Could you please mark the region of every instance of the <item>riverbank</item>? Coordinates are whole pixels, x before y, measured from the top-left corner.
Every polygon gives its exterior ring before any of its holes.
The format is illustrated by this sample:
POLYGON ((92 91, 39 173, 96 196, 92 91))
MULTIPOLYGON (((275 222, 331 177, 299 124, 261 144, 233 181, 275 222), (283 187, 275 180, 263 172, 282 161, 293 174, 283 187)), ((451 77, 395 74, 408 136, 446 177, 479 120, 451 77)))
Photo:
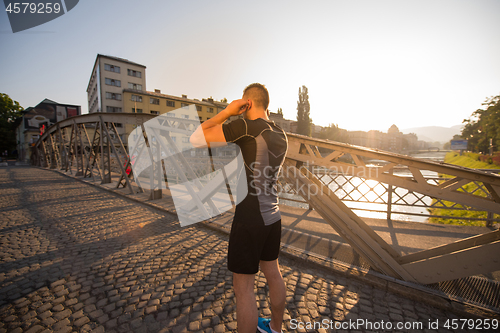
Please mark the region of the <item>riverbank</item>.
MULTIPOLYGON (((440 217, 431 217, 429 220, 430 223, 459 225, 478 226, 485 226, 485 220, 475 220, 478 219, 487 219, 487 212, 482 211, 462 210, 451 209, 431 208, 429 211, 431 215, 440 216, 445 216, 448 218, 440 217), (457 219, 459 218, 470 218, 468 219, 457 219)), ((466 153, 461 155, 456 152, 448 152, 444 158, 444 162, 455 165, 460 166, 477 169, 500 169, 500 167, 491 163, 481 161, 477 158, 466 153)), ((470 183, 464 186, 467 192, 472 192, 479 188, 475 183, 470 183)), ((496 219, 500 218, 500 215, 494 213, 493 218, 496 219)), ((485 196, 484 192, 478 191, 479 195, 485 196)), ((453 203, 445 201, 446 206, 453 203)), ((462 207, 460 204, 458 207, 462 207)))
POLYGON ((444 162, 447 163, 460 166, 477 169, 500 169, 500 167, 492 162, 490 157, 490 163, 488 162, 481 161, 481 155, 472 153, 464 153, 461 155, 455 152, 450 152, 445 155, 444 162))

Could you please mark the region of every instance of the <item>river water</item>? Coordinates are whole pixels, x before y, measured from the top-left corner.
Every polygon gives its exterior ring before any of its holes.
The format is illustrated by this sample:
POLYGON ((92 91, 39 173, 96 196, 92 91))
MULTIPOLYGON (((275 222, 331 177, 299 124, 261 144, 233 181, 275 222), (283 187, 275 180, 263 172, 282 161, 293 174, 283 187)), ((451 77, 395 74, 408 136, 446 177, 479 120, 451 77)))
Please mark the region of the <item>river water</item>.
MULTIPOLYGON (((388 196, 386 189, 387 185, 383 185, 375 180, 367 180, 362 185, 362 180, 358 178, 337 176, 334 182, 329 185, 330 189, 338 194, 339 192, 341 198, 346 192, 354 200, 361 200, 359 201, 343 201, 347 206, 353 209, 358 216, 363 217, 383 219, 387 219, 387 205, 383 201, 387 202, 388 196), (364 198, 360 192, 353 189, 357 188, 366 190, 369 186, 374 191, 364 192, 364 198), (367 200, 376 202, 361 202, 367 200)), ((421 206, 397 205, 396 202, 400 203, 403 201, 397 198, 403 196, 408 203, 416 202, 422 205, 424 203, 429 206, 432 202, 432 198, 423 196, 419 194, 408 193, 408 190, 401 188, 395 188, 392 200, 393 203, 392 208, 391 219, 395 220, 419 222, 427 222, 428 216, 417 216, 428 214, 427 208, 421 206)), ((421 152, 410 156, 420 159, 438 162, 443 161, 447 152, 421 152)), ((438 173, 426 170, 422 170, 422 175, 427 178, 438 178, 438 173)), ((395 175, 406 177, 410 177, 413 175, 407 170, 394 170, 395 175)), ((308 204, 289 201, 283 201, 284 204, 306 208, 308 204)), ((323 181, 327 183, 332 179, 327 176, 323 176, 323 181)), ((370 165, 370 160, 365 163, 370 165)))
MULTIPOLYGON (((427 208, 415 206, 406 206, 392 205, 392 211, 391 218, 395 220, 419 222, 427 222, 428 218, 427 216, 422 216, 402 214, 396 212, 400 212, 416 214, 428 214, 427 208)), ((410 155, 415 158, 437 162, 442 162, 447 152, 438 151, 440 152, 433 151, 435 152, 423 152, 410 155)), ((437 172, 426 170, 422 170, 422 175, 426 178, 438 178, 437 172)), ((413 175, 409 171, 395 171, 394 174, 397 175, 410 177, 413 175)), ((408 193, 407 189, 398 188, 394 191, 402 196, 408 193)), ((432 198, 425 196, 421 199, 426 205, 432 204, 432 198)), ((387 214, 376 213, 377 216, 367 216, 365 217, 386 218, 387 214)), ((383 205, 383 209, 387 211, 387 205, 383 205)), ((397 199, 393 196, 393 202, 397 199)))

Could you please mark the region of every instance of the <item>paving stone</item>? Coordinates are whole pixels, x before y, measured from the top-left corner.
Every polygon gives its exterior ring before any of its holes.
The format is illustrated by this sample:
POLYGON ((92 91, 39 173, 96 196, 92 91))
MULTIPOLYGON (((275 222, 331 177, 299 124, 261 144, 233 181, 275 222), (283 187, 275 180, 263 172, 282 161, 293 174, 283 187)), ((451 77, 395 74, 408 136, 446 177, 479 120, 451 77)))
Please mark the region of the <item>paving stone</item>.
POLYGON ((64 326, 54 332, 57 333, 67 333, 72 332, 72 327, 70 326, 64 326))
POLYGON ((131 320, 132 318, 132 314, 130 313, 124 313, 124 314, 118 317, 118 324, 122 324, 131 320))
POLYGON ((90 319, 88 317, 84 316, 82 317, 78 318, 80 319, 75 320, 73 324, 78 327, 80 327, 89 322, 90 322, 90 319))
POLYGON ((52 308, 53 305, 50 303, 45 303, 43 304, 39 307, 36 309, 37 313, 42 313, 52 308))
POLYGON ((36 316, 36 312, 33 310, 30 311, 21 317, 21 319, 23 322, 27 321, 36 316))
POLYGON ((110 303, 112 304, 109 304, 102 309, 106 312, 110 312, 116 309, 116 304, 114 303, 110 303))
POLYGON ((220 322, 220 317, 216 315, 214 316, 212 316, 211 319, 212 325, 218 325, 220 322))
POLYGON ((137 318, 133 319, 130 323, 130 326, 133 328, 139 328, 142 324, 142 318, 137 318))
POLYGON ((79 284, 76 284, 69 286, 70 291, 75 292, 80 290, 81 289, 81 285, 79 284))
MULTIPOLYGON (((91 312, 90 313, 91 318, 96 319, 103 315, 105 313, 100 309, 96 310, 95 310, 91 312)), ((86 310, 85 312, 87 312, 86 310)))
POLYGON ((56 321, 59 321, 70 316, 72 313, 70 309, 66 309, 60 312, 54 313, 54 315, 53 316, 56 321))
POLYGON ((192 321, 194 322, 190 322, 188 328, 191 331, 196 331, 200 329, 201 327, 201 322, 199 321, 192 321))
POLYGON ((201 326, 202 328, 206 328, 210 326, 211 322, 211 320, 207 318, 208 319, 203 319, 201 322, 201 326))
POLYGON ((25 302, 21 302, 17 304, 16 305, 17 308, 21 308, 29 305, 30 304, 32 303, 28 300, 23 301, 25 302))
POLYGON ((110 317, 113 318, 120 316, 123 312, 123 309, 121 308, 119 308, 111 312, 110 317))
POLYGON ((97 327, 90 332, 92 333, 103 333, 105 332, 105 328, 103 326, 99 326, 97 327))
POLYGON ((153 315, 151 314, 144 316, 144 321, 146 324, 150 324, 156 322, 156 321, 153 315))
POLYGON ((115 317, 114 319, 108 320, 105 324, 106 328, 109 330, 117 327, 118 326, 117 321, 117 320, 115 317))
POLYGON ((64 310, 64 306, 62 304, 59 304, 55 305, 53 308, 52 306, 52 311, 55 312, 59 312, 64 310))
POLYGON ((56 281, 52 283, 51 283, 50 287, 53 288, 57 288, 55 287, 63 285, 67 282, 66 281, 65 279, 61 279, 56 281))
POLYGON ((233 321, 226 324, 227 329, 232 330, 236 330, 237 328, 237 322, 235 321, 233 321))
POLYGON ((153 299, 149 301, 147 305, 149 306, 156 305, 160 305, 160 300, 158 299, 153 299))
POLYGON ((57 298, 52 301, 52 304, 57 305, 55 304, 63 303, 65 300, 66 299, 65 296, 61 296, 57 298))
POLYGON ((109 301, 105 298, 106 299, 102 299, 96 302, 98 303, 95 304, 96 308, 101 308, 107 304, 108 302, 109 301))
POLYGON ((143 294, 140 296, 141 300, 149 300, 151 298, 151 294, 149 293, 145 294, 143 294))
POLYGON ((49 310, 47 311, 46 311, 40 314, 38 314, 38 317, 43 320, 47 318, 52 316, 52 312, 49 310))
POLYGON ((225 332, 226 329, 224 325, 222 324, 220 324, 214 327, 214 332, 219 333, 225 332))
POLYGON ((136 309, 138 310, 134 311, 133 317, 135 317, 133 318, 140 317, 144 316, 144 308, 139 308, 141 309, 136 309))
POLYGON ((102 324, 106 323, 109 319, 109 315, 108 314, 104 314, 100 316, 97 319, 97 321, 101 324, 102 324))
POLYGON ((53 326, 52 328, 56 331, 61 330, 63 327, 71 325, 70 324, 70 322, 68 318, 65 318, 61 320, 56 322, 53 326))
POLYGON ((39 325, 34 325, 36 326, 33 326, 29 329, 26 331, 24 332, 29 333, 38 333, 44 330, 44 327, 39 325))
POLYGON ((148 324, 147 328, 148 326, 148 331, 156 332, 160 330, 161 326, 162 325, 158 322, 154 322, 156 323, 148 324))
POLYGON ((57 322, 51 317, 47 317, 46 319, 42 320, 42 323, 46 326, 50 327, 51 326, 55 323, 57 322))

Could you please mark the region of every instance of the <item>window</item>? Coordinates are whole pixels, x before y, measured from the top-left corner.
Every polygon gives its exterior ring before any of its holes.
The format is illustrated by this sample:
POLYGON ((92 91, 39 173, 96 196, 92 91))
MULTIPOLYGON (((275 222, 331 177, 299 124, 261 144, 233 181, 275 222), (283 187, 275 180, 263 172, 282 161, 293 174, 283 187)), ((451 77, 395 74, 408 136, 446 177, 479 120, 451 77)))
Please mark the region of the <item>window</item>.
POLYGON ((188 105, 190 104, 185 103, 181 103, 181 108, 188 108, 188 105))
POLYGON ((134 101, 138 102, 142 102, 142 96, 137 95, 133 95, 132 93, 131 98, 131 100, 134 101))
POLYGON ((213 113, 214 111, 214 109, 210 107, 208 108, 207 109, 208 114, 209 113, 213 113))
POLYGON ((117 73, 120 73, 120 68, 121 67, 112 65, 108 64, 105 64, 105 70, 117 73))
POLYGON ((132 112, 135 113, 142 113, 143 111, 143 110, 138 108, 137 110, 134 108, 132 108, 132 112))
POLYGON ((173 136, 171 138, 173 142, 176 142, 176 138, 177 137, 173 136))
POLYGON ((133 90, 137 90, 142 91, 142 85, 140 84, 130 83, 130 81, 128 84, 128 88, 133 90))
POLYGON ((117 93, 106 92, 106 99, 121 100, 122 98, 121 99, 121 94, 117 93))
POLYGON ((189 119, 189 115, 184 114, 181 116, 185 119, 189 119))
POLYGON ((122 128, 123 126, 123 124, 121 123, 114 123, 115 127, 118 128, 122 128))
POLYGON ((119 87, 121 87, 121 82, 122 81, 113 79, 107 78, 105 78, 105 84, 108 85, 119 87))
POLYGON ((159 105, 160 103, 158 98, 150 98, 150 104, 152 104, 159 105))
POLYGON ((114 112, 112 113, 122 112, 122 108, 121 107, 117 107, 107 106, 106 108, 106 112, 114 112))
POLYGON ((202 122, 203 121, 201 116, 200 118, 199 116, 199 121, 202 122))
POLYGON ((129 76, 133 76, 136 77, 141 78, 141 72, 129 69, 128 70, 128 74, 129 76))
POLYGON ((167 100, 166 103, 167 106, 171 107, 175 107, 175 101, 173 101, 167 100))
POLYGON ((202 110, 202 106, 196 105, 196 108, 198 112, 201 112, 202 110))
POLYGON ((176 117, 175 113, 169 112, 167 114, 168 117, 176 117))
POLYGON ((182 140, 183 143, 188 143, 191 141, 189 139, 191 138, 187 137, 183 137, 182 140))
POLYGON ((159 115, 159 111, 150 111, 150 113, 155 115, 159 115))

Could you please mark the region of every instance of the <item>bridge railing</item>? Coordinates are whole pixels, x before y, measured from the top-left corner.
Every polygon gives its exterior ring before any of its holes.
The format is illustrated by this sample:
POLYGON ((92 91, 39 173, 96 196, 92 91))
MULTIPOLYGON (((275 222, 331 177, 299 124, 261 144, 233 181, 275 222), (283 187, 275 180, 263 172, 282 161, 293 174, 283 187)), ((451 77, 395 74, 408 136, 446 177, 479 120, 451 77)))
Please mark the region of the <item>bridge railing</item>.
MULTIPOLYGON (((398 279, 426 284, 496 271, 500 270, 500 263, 497 254, 500 249, 500 231, 492 231, 448 244, 405 255, 399 254, 363 221, 345 202, 380 200, 393 207, 408 201, 411 194, 419 204, 425 196, 433 200, 429 207, 443 205, 453 208, 469 207, 494 214, 500 214, 500 176, 486 172, 418 159, 382 151, 311 138, 289 133, 289 148, 282 173, 282 183, 299 195, 348 243, 377 271, 398 279), (370 165, 367 160, 377 160, 386 162, 381 166, 370 165), (425 177, 428 172, 438 175, 437 179, 425 177), (397 172, 404 167, 408 174, 397 172)), ((149 191, 152 199, 161 199, 161 186, 145 188, 133 181, 131 166, 132 160, 115 124, 132 125, 141 129, 146 144, 141 149, 149 149, 144 123, 156 116, 143 114, 116 114, 96 113, 66 119, 50 127, 37 142, 33 154, 33 164, 43 167, 60 169, 81 177, 98 179, 103 183, 112 183, 112 172, 117 173, 116 186, 128 188, 131 193, 149 191)), ((209 197, 196 198, 201 204, 209 202, 209 197)), ((185 160, 186 168, 191 169, 195 166, 185 160)), ((197 195, 204 190, 198 187, 193 194, 197 195)), ((179 124, 188 120, 176 119, 179 124)))
POLYGON ((369 262, 372 267, 388 275, 409 281, 424 283, 431 283, 500 270, 499 258, 491 254, 500 249, 499 231, 490 232, 457 242, 403 256, 398 253, 377 234, 339 198, 347 193, 341 185, 336 189, 331 188, 332 175, 340 174, 348 179, 360 179, 363 184, 369 181, 382 184, 389 190, 393 186, 392 195, 397 192, 393 189, 404 189, 409 193, 432 197, 438 203, 452 202, 454 206, 461 205, 498 214, 500 210, 500 179, 498 175, 435 162, 419 160, 411 157, 345 144, 315 139, 295 134, 289 134, 289 148, 282 178, 300 195, 359 253, 369 262), (443 182, 425 178, 425 173, 434 173, 446 178, 443 182), (380 168, 364 162, 371 159, 384 161, 385 165, 380 168), (408 169, 412 177, 396 172, 402 167, 408 169), (474 183, 480 185, 480 190, 469 190, 474 183), (318 174, 317 167, 324 171, 318 174), (339 189, 343 193, 337 196, 339 189), (323 174, 330 174, 326 178, 323 174))
MULTIPOLYGON (((492 228, 493 223, 500 221, 497 215, 487 211, 432 197, 432 196, 408 190, 405 188, 386 184, 374 179, 367 179, 335 172, 329 172, 321 168, 311 167, 310 171, 331 189, 335 195, 345 203, 351 209, 362 217, 392 220, 423 222, 434 222, 464 224, 471 221, 475 225, 481 225, 492 228), (464 210, 475 213, 464 215, 456 213, 464 210)), ((310 208, 308 202, 295 192, 293 187, 281 178, 280 187, 280 198, 282 203, 295 207, 310 208)), ((489 194, 480 182, 473 181, 469 186, 462 185, 461 190, 466 193, 477 192, 489 198, 489 194)), ((429 184, 438 185, 450 179, 449 178, 427 175, 423 175, 429 184)), ((415 181, 414 177, 405 168, 401 168, 397 171, 410 181, 415 181)))

